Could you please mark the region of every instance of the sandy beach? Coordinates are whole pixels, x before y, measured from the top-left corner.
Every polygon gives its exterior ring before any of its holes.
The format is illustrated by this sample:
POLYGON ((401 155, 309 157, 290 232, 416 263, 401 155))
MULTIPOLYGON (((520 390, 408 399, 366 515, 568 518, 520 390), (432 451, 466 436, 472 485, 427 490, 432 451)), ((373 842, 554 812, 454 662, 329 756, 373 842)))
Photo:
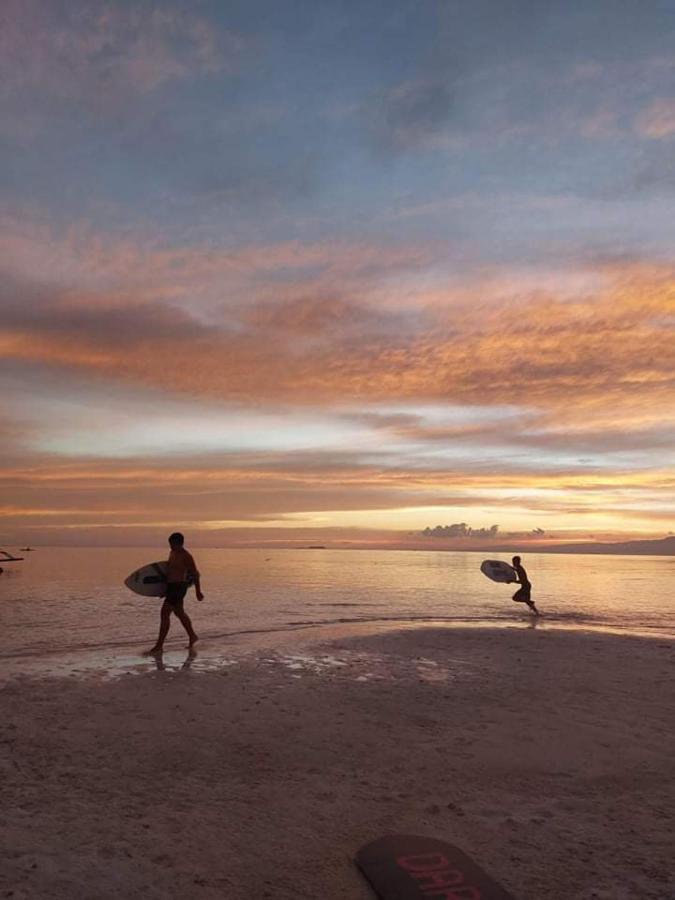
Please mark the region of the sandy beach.
POLYGON ((433 836, 458 844, 520 900, 671 898, 675 895, 675 789, 673 784, 675 679, 675 647, 666 641, 524 628, 494 630, 427 627, 388 630, 368 635, 351 631, 290 649, 260 647, 208 672, 192 667, 157 672, 148 664, 137 673, 111 679, 97 672, 60 678, 22 677, 6 682, 1 693, 0 779, 3 784, 1 894, 14 900, 102 898, 368 898, 374 896, 351 860, 359 846, 383 834, 405 832, 433 836))

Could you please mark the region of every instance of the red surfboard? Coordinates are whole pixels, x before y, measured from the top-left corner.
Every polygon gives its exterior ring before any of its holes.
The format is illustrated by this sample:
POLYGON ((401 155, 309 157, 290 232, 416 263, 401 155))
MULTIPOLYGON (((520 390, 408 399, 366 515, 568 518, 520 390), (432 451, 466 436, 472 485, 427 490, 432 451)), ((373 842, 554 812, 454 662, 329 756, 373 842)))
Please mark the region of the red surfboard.
POLYGON ((464 852, 455 846, 433 838, 410 835, 389 835, 363 846, 356 855, 357 864, 381 900, 516 900, 513 896, 498 884, 464 852))

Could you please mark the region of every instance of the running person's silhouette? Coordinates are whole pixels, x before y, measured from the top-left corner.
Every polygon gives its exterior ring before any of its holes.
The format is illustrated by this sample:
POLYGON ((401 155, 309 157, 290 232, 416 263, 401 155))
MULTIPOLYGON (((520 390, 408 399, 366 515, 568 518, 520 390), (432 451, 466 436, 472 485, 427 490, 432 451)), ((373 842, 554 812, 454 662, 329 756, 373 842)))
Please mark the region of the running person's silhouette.
POLYGON ((514 556, 512 559, 512 564, 516 572, 518 579, 518 583, 522 586, 513 594, 512 601, 526 603, 531 610, 537 615, 539 614, 535 604, 531 599, 531 585, 526 572, 522 565, 520 556, 514 556))

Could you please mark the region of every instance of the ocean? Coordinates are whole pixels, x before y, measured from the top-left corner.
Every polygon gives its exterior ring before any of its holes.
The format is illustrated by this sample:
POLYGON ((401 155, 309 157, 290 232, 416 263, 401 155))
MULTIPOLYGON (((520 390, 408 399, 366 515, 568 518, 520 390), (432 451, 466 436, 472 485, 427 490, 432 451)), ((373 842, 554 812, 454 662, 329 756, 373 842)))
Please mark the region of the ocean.
MULTIPOLYGON (((270 647, 284 632, 319 636, 357 623, 366 628, 433 622, 461 626, 564 628, 609 631, 620 634, 663 637, 675 637, 675 557, 525 554, 522 559, 533 585, 533 596, 543 616, 535 624, 527 608, 510 600, 514 586, 493 583, 480 573, 479 564, 489 554, 470 552, 322 550, 204 549, 195 551, 206 600, 198 604, 191 590, 186 603, 200 637, 200 653, 223 654, 247 636, 257 635, 270 647)), ((123 584, 124 578, 140 565, 167 557, 163 547, 149 548, 41 548, 26 554, 23 562, 5 564, 0 579, 0 669, 3 676, 59 669, 60 662, 69 667, 125 669, 138 663, 141 651, 155 641, 160 601, 131 594, 123 584)), ((181 627, 174 619, 166 650, 182 648, 185 642, 181 627)))

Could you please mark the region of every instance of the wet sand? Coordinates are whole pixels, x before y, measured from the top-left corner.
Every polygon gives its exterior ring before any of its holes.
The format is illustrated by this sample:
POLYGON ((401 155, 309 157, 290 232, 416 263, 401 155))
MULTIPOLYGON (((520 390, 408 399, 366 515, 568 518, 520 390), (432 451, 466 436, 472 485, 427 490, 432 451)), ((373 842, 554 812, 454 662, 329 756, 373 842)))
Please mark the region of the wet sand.
POLYGON ((660 640, 523 629, 482 630, 427 627, 336 637, 329 641, 242 653, 210 671, 199 671, 199 659, 169 655, 165 672, 143 662, 139 672, 108 680, 95 671, 74 677, 20 677, 4 685, 0 694, 0 781, 2 785, 0 890, 11 900, 109 898, 320 898, 374 897, 351 861, 358 846, 385 833, 406 832, 435 836, 459 844, 520 900, 619 900, 636 897, 670 900, 675 896, 675 815, 674 758, 675 644, 660 640), (191 668, 171 668, 180 658, 191 668))

